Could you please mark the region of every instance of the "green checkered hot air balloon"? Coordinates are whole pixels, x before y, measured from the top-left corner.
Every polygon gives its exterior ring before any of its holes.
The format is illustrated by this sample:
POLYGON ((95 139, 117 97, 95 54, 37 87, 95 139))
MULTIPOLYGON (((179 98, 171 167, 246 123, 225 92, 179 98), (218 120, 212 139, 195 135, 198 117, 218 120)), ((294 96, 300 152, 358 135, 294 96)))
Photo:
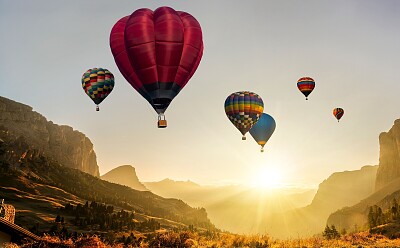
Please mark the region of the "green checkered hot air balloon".
POLYGON ((93 101, 96 105, 96 111, 99 111, 99 104, 110 94, 114 87, 114 76, 109 70, 101 68, 94 68, 88 70, 83 74, 82 79, 82 86, 85 92, 93 101))

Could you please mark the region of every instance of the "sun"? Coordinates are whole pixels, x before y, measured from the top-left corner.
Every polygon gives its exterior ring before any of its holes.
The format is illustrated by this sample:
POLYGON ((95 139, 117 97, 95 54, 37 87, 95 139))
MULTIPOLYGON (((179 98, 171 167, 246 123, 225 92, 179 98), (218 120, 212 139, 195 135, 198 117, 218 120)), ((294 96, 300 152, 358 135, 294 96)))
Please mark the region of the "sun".
POLYGON ((283 186, 283 182, 282 181, 283 175, 282 171, 276 168, 270 167, 263 167, 258 170, 257 169, 257 173, 254 177, 254 181, 252 182, 252 186, 261 189, 270 189, 279 188, 283 186))

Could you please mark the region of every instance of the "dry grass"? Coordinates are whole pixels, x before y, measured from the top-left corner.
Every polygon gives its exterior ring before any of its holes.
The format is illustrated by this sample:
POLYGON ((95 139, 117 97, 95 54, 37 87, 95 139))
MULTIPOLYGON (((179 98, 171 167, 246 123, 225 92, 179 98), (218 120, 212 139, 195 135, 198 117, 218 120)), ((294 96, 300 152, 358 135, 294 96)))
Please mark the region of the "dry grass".
POLYGON ((100 248, 111 247, 115 248, 132 247, 148 248, 157 247, 176 247, 180 248, 199 247, 213 248, 228 247, 269 248, 290 248, 295 247, 302 248, 341 247, 345 248, 350 247, 362 248, 375 247, 400 247, 400 239, 389 239, 384 236, 375 234, 371 234, 367 232, 346 235, 339 239, 335 240, 327 240, 320 237, 315 237, 304 239, 282 240, 274 240, 267 236, 251 236, 220 233, 209 234, 206 236, 202 234, 185 231, 181 232, 170 232, 156 233, 147 237, 145 240, 125 245, 120 243, 112 244, 106 244, 101 239, 96 236, 90 237, 82 237, 73 242, 72 240, 61 240, 57 237, 45 236, 41 242, 28 243, 18 246, 14 244, 7 245, 6 248, 18 248, 22 247, 31 248, 35 247, 48 248, 100 248))

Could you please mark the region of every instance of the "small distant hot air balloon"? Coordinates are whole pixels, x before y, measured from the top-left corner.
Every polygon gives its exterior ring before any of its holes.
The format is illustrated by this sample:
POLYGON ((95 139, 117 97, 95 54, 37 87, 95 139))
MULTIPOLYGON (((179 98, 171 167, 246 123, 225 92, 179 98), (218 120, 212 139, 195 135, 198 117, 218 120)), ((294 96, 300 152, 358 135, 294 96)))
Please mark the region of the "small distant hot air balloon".
POLYGON ((99 104, 110 94, 114 87, 114 77, 112 73, 106 69, 100 68, 95 68, 87 70, 83 75, 82 78, 82 86, 85 92, 93 101, 96 105, 96 111, 99 111, 99 104))
POLYGON ((134 89, 147 100, 158 114, 158 127, 163 128, 167 126, 164 113, 172 101, 188 82, 195 72, 202 58, 203 50, 202 31, 200 25, 196 19, 188 13, 181 11, 176 11, 169 7, 160 7, 154 11, 144 8, 134 11, 131 15, 121 18, 113 27, 110 34, 110 47, 116 63, 121 73, 134 89))
POLYGON ((297 85, 298 89, 305 95, 306 99, 307 100, 308 100, 308 96, 313 90, 315 86, 315 82, 312 78, 308 77, 303 77, 298 80, 297 85))
POLYGON ((344 110, 341 108, 334 108, 333 110, 333 114, 338 121, 339 123, 339 121, 342 117, 344 114, 344 110))
POLYGON ((251 129, 253 125, 257 123, 263 111, 264 107, 262 99, 256 94, 252 92, 246 91, 242 91, 236 92, 228 96, 225 102, 225 113, 229 119, 233 124, 242 134, 242 140, 246 140, 245 134, 251 129))
POLYGON ((264 150, 264 147, 267 141, 269 140, 273 133, 276 127, 276 123, 273 117, 265 113, 262 113, 262 114, 258 121, 249 131, 249 132, 254 139, 261 147, 261 152, 265 151, 264 150))

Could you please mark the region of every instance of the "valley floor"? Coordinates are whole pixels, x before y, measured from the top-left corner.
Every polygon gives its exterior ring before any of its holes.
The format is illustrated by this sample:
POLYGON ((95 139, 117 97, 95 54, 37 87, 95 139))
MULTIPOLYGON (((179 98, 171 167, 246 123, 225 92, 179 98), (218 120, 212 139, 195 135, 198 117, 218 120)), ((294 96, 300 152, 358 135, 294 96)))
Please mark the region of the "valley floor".
POLYGON ((274 240, 267 236, 247 236, 222 233, 212 236, 206 236, 201 233, 186 231, 180 232, 157 232, 151 235, 146 235, 146 239, 142 239, 131 238, 128 242, 109 244, 105 243, 99 238, 95 236, 85 238, 81 237, 74 241, 70 239, 66 240, 61 240, 56 237, 45 236, 42 241, 33 243, 26 243, 19 246, 15 244, 8 244, 6 248, 33 247, 40 247, 44 248, 51 247, 62 247, 69 248, 80 247, 84 248, 101 247, 113 247, 117 248, 128 247, 186 247, 207 247, 211 248, 226 247, 244 247, 265 248, 270 247, 283 248, 298 247, 302 248, 337 247, 355 247, 359 248, 376 247, 400 247, 400 239, 389 239, 384 236, 365 232, 346 235, 334 240, 327 240, 320 237, 316 237, 305 239, 279 240, 274 240))

